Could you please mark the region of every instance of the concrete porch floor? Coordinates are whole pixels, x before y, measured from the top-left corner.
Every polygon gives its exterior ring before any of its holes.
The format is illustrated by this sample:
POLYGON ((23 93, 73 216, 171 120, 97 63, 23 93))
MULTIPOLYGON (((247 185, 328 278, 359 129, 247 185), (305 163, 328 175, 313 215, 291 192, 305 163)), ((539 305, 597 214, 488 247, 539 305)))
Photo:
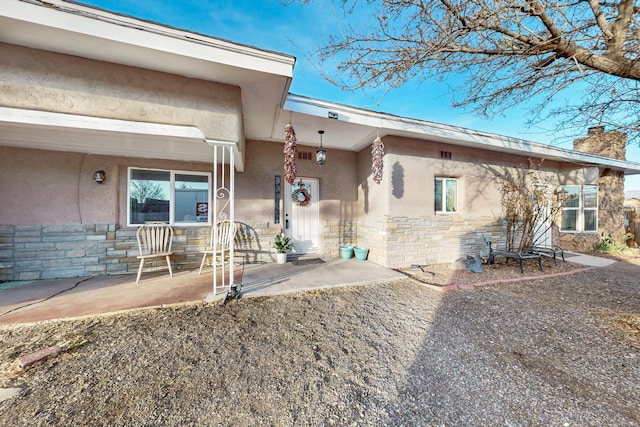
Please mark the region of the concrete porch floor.
MULTIPOLYGON (((143 272, 139 283, 135 283, 136 274, 46 280, 0 289, 0 324, 23 323, 101 314, 146 307, 156 307, 194 301, 208 301, 223 300, 228 288, 218 288, 217 295, 213 295, 212 268, 207 268, 199 276, 197 269, 175 272, 172 279, 167 271, 143 272)), ((306 257, 280 265, 273 263, 236 265, 234 281, 240 288, 242 298, 277 294, 332 287, 369 284, 403 278, 402 274, 371 262, 353 259, 306 257)))

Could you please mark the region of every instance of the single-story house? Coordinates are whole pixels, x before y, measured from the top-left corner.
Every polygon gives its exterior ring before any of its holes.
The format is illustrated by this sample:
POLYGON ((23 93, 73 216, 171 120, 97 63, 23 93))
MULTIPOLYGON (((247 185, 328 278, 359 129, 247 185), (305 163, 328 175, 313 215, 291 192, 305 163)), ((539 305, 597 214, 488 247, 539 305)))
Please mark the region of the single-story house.
POLYGON ((138 263, 135 233, 141 222, 165 221, 175 229, 173 264, 179 269, 198 266, 212 224, 219 218, 230 218, 239 225, 235 251, 246 262, 274 262, 273 239, 280 232, 292 237, 296 253, 338 257, 341 243, 369 247, 369 261, 390 267, 446 262, 479 252, 487 235, 496 242, 502 238, 497 174, 515 170, 532 160, 542 160, 541 169, 559 187, 576 196, 549 241, 575 251, 593 245, 603 231, 615 232, 623 226, 623 174, 640 174, 640 164, 624 160, 625 135, 595 127, 570 150, 436 123, 375 112, 289 93, 296 58, 61 0, 4 0, 0 12, 0 280, 27 280, 135 272, 138 263), (297 139, 295 180, 288 181, 284 169, 285 130, 290 123, 297 139), (379 138, 383 142, 381 175, 372 173, 372 143, 379 138), (327 155, 323 166, 315 160, 320 145, 327 155))

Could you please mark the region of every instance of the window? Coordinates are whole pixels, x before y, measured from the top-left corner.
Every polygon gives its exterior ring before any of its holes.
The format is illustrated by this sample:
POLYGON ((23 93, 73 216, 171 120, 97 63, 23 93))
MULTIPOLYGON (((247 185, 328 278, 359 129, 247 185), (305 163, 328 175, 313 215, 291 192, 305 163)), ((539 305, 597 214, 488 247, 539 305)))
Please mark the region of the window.
POLYGON ((129 205, 129 225, 140 224, 153 221, 160 221, 172 224, 189 225, 209 224, 209 214, 211 179, 211 175, 207 173, 174 171, 130 168, 128 179, 129 205))
POLYGON ((560 191, 565 195, 565 201, 562 209, 561 226, 561 231, 588 232, 593 232, 597 231, 598 202, 598 187, 594 185, 586 185, 582 186, 576 185, 562 186, 560 191))
POLYGON ((434 193, 435 203, 435 212, 455 212, 457 209, 457 180, 452 178, 435 178, 435 189, 434 193))

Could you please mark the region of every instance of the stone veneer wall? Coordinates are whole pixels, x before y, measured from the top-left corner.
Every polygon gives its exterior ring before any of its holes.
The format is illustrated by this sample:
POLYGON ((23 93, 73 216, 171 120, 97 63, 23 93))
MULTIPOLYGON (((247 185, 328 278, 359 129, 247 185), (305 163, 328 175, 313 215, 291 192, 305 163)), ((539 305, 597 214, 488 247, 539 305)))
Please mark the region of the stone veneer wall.
MULTIPOLYGON (((0 225, 0 281, 33 280, 97 276, 107 274, 137 273, 139 262, 135 228, 120 228, 115 224, 58 224, 54 225, 0 225)), ((275 262, 274 239, 281 229, 271 227, 267 224, 236 222, 237 228, 235 243, 235 262, 247 264, 275 262)), ((199 268, 203 249, 208 244, 210 227, 174 227, 174 238, 172 248, 174 253, 172 266, 176 271, 199 268)), ((339 244, 355 244, 356 225, 350 221, 327 221, 324 227, 324 256, 340 256, 339 244)), ((145 271, 155 269, 167 269, 164 259, 146 263, 145 271)), ((208 257, 207 264, 211 261, 208 257)))
POLYGON ((270 227, 268 223, 247 223, 236 221, 236 234, 234 250, 234 258, 237 263, 251 264, 256 263, 275 262, 276 258, 274 246, 275 236, 281 232, 280 227, 270 227))
POLYGON ((484 243, 483 236, 492 241, 495 247, 504 247, 504 232, 494 218, 486 217, 467 219, 459 215, 437 215, 428 217, 386 216, 382 221, 358 223, 358 246, 369 247, 369 260, 390 268, 402 268, 415 264, 422 265, 440 263, 448 263, 462 257, 479 255, 484 243))
POLYGON ((349 220, 327 220, 324 226, 323 237, 323 256, 340 257, 340 245, 356 245, 357 227, 355 223, 349 220))
MULTIPOLYGON (((58 224, 54 225, 0 225, 0 281, 31 280, 76 277, 84 277, 107 274, 119 274, 136 272, 139 261, 136 257, 138 253, 135 229, 124 228, 120 229, 114 224, 58 224)), ((174 228, 175 235, 172 248, 174 252, 174 263, 176 270, 199 264, 201 258, 199 253, 206 244, 209 232, 208 228, 174 228)), ((148 262, 149 268, 157 267, 148 262)), ((163 265, 158 261, 158 267, 163 265)))
MULTIPOLYGON (((601 168, 598 183, 599 188, 598 199, 599 203, 598 210, 598 233, 562 233, 560 237, 561 246, 565 249, 580 251, 590 251, 599 240, 603 233, 611 233, 617 243, 624 243, 625 228, 624 223, 624 172, 601 168)), ((626 160, 626 148, 627 138, 624 133, 616 131, 605 132, 603 127, 593 127, 588 130, 588 136, 574 140, 574 150, 608 157, 622 160, 626 160)))
MULTIPOLYGON (((0 281, 33 280, 133 273, 137 272, 139 261, 136 257, 138 253, 135 228, 120 228, 115 224, 66 224, 62 225, 0 225, 0 281)), ((274 236, 279 230, 269 228, 267 224, 247 224, 239 222, 236 238, 235 257, 236 262, 250 263, 271 262, 275 261, 275 253, 272 249, 274 236)), ((172 249, 174 253, 172 266, 176 271, 199 268, 202 257, 201 251, 208 244, 210 227, 174 227, 174 238, 172 249)), ((166 269, 164 259, 146 263, 145 271, 157 268, 166 269)))

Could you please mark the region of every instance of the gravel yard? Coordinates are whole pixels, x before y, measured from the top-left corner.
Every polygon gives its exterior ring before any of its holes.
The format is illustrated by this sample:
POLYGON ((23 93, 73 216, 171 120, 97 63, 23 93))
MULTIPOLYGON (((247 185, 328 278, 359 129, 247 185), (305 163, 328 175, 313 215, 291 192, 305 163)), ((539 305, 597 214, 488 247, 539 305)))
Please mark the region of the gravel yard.
MULTIPOLYGON (((288 426, 292 425, 549 426, 640 426, 640 266, 622 261, 611 266, 565 275, 445 293, 412 279, 376 285, 307 292, 282 296, 236 299, 225 306, 200 303, 82 319, 0 327, 0 387, 20 389, 16 397, 0 402, 0 424, 9 426, 134 425, 181 425, 288 426), (15 363, 17 357, 56 344, 68 347, 81 344, 24 372, 15 363)), ((423 281, 443 274, 423 271, 423 281)), ((509 276, 503 269, 491 274, 509 276)), ((480 274, 464 280, 481 280, 480 274)))

